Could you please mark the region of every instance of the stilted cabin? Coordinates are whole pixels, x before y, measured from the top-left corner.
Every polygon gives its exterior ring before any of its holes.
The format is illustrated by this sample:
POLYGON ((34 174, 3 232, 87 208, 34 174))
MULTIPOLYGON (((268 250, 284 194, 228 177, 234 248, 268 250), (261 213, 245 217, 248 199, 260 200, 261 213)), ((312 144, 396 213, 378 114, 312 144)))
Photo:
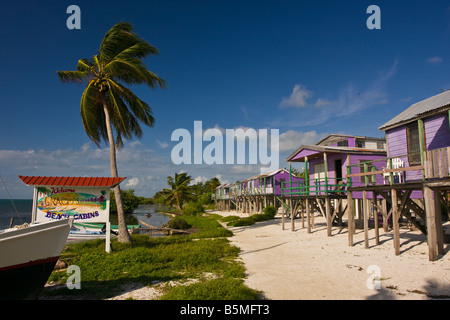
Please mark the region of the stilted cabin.
POLYGON ((277 197, 280 197, 282 192, 281 189, 283 184, 290 181, 297 182, 303 182, 303 179, 290 174, 286 169, 279 169, 258 175, 230 184, 225 184, 216 188, 215 193, 213 197, 216 202, 216 208, 220 210, 236 210, 239 212, 260 213, 267 205, 277 206, 277 197))
MULTIPOLYGON (((443 241, 444 237, 441 214, 442 207, 449 212, 448 197, 450 189, 450 90, 414 104, 380 127, 380 131, 385 132, 387 144, 387 158, 373 161, 366 163, 364 170, 358 170, 357 165, 351 164, 347 167, 347 191, 348 201, 355 197, 354 194, 361 191, 366 194, 375 197, 381 196, 393 208, 388 212, 384 204, 381 213, 385 216, 391 216, 393 223, 393 233, 395 253, 400 255, 399 220, 402 215, 413 225, 427 235, 427 241, 429 248, 429 261, 435 261, 438 254, 444 254, 443 241), (355 184, 362 179, 366 182, 363 187, 355 184), (381 169, 376 163, 382 163, 381 169), (376 166, 378 169, 370 170, 376 166)), ((365 211, 369 211, 369 201, 367 201, 365 211)), ((366 247, 368 247, 368 236, 366 236, 366 247)))
MULTIPOLYGON (((306 179, 302 182, 284 183, 282 189, 282 195, 286 197, 293 196, 327 196, 332 195, 341 196, 345 196, 347 183, 346 175, 346 167, 351 164, 356 165, 358 172, 363 170, 367 162, 387 157, 386 156, 386 146, 385 139, 381 138, 331 134, 319 142, 315 145, 303 145, 285 160, 289 162, 301 162, 305 163, 305 175, 306 179)), ((354 185, 365 185, 365 177, 353 182, 354 185)), ((378 169, 381 163, 376 163, 370 170, 378 169)), ((362 198, 362 193, 358 194, 355 193, 354 198, 362 198)))
POLYGON ((421 169, 404 171, 403 177, 401 175, 402 182, 408 182, 420 180, 424 178, 431 179, 449 177, 448 159, 449 159, 447 152, 450 145, 450 124, 449 120, 450 108, 450 90, 422 101, 414 104, 404 111, 380 127, 380 131, 385 131, 386 137, 388 144, 388 157, 393 158, 401 159, 401 167, 415 167, 425 166, 421 169), (427 166, 427 160, 434 160, 433 165, 427 166))

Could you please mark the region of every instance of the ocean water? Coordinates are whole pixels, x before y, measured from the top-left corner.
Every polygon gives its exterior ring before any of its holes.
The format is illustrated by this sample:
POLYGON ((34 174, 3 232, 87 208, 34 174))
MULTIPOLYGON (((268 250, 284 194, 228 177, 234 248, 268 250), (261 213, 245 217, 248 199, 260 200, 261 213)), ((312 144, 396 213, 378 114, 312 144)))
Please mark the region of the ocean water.
POLYGON ((18 199, 13 200, 14 207, 10 199, 0 199, 0 229, 4 229, 9 227, 10 222, 11 218, 15 218, 14 219, 13 225, 19 225, 25 223, 30 223, 31 221, 32 206, 33 202, 32 200, 28 200, 18 199), (14 206, 16 207, 18 214, 15 212, 14 206))
MULTIPOLYGON (((12 217, 14 217, 14 221, 13 225, 18 225, 31 222, 32 205, 34 201, 30 200, 17 199, 13 200, 15 206, 18 212, 18 215, 9 199, 0 199, 0 229, 8 228, 12 217)), ((133 216, 136 219, 128 219, 126 223, 133 224, 139 224, 139 220, 156 227, 160 227, 165 224, 170 220, 170 216, 157 212, 156 211, 156 205, 141 205, 134 211, 133 216)), ((114 225, 114 220, 110 222, 114 225)))

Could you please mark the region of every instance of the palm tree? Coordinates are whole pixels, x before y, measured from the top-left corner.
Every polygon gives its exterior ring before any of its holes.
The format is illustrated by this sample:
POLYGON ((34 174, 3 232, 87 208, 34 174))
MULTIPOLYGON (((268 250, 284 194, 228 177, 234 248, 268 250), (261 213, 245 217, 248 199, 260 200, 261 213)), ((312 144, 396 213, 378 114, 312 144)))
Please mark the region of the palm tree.
MULTIPOLYGON (((129 85, 140 84, 145 84, 151 88, 165 88, 166 82, 147 69, 142 60, 149 55, 154 55, 158 53, 158 49, 148 43, 133 33, 133 26, 126 22, 120 22, 107 31, 96 54, 90 59, 82 59, 78 61, 76 71, 56 71, 62 82, 86 83, 87 85, 82 95, 80 105, 82 121, 85 130, 90 139, 99 147, 102 140, 110 146, 111 177, 118 177, 116 158, 116 149, 123 146, 123 138, 128 139, 135 137, 139 138, 143 135, 139 121, 152 128, 154 121, 151 108, 143 101, 138 98, 131 90, 120 83, 123 82, 129 85)), ((118 213, 119 235, 119 242, 130 242, 131 239, 126 227, 122 199, 119 185, 114 190, 118 213)))
POLYGON ((183 203, 194 198, 194 195, 190 186, 189 188, 189 184, 192 180, 190 176, 188 176, 186 172, 178 174, 176 172, 174 177, 170 176, 167 177, 167 182, 170 188, 165 188, 158 193, 158 197, 162 198, 162 201, 166 204, 170 206, 176 206, 180 212, 182 211, 183 203))

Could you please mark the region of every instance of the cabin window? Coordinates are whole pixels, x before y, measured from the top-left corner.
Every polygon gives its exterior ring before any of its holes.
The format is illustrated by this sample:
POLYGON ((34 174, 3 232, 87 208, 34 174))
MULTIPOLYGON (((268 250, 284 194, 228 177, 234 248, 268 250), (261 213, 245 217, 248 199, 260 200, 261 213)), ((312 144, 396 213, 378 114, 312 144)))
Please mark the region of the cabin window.
POLYGON ((365 146, 365 142, 363 141, 358 140, 357 142, 356 140, 356 147, 359 148, 364 148, 365 146))
POLYGON ((409 123, 406 127, 407 143, 407 148, 409 164, 412 165, 419 164, 421 163, 420 150, 420 142, 419 137, 418 122, 414 122, 410 124, 409 123))
POLYGON ((348 147, 348 141, 346 138, 345 140, 339 141, 337 144, 337 146, 341 146, 348 147))
POLYGON ((324 179, 325 177, 325 170, 324 163, 317 163, 319 164, 314 164, 313 171, 314 169, 314 176, 313 174, 314 179, 324 179))
MULTIPOLYGON (((364 171, 364 163, 368 162, 367 164, 368 168, 368 172, 374 171, 373 170, 373 168, 378 169, 372 164, 374 163, 370 162, 372 160, 359 160, 360 166, 359 164, 360 172, 361 173, 365 172, 364 171)), ((367 176, 361 176, 360 178, 360 182, 363 183, 365 183, 365 177, 367 176)), ((372 176, 369 176, 369 178, 370 180, 372 176)))
POLYGON ((385 148, 384 145, 384 143, 382 142, 377 142, 377 149, 381 149, 381 150, 385 148))

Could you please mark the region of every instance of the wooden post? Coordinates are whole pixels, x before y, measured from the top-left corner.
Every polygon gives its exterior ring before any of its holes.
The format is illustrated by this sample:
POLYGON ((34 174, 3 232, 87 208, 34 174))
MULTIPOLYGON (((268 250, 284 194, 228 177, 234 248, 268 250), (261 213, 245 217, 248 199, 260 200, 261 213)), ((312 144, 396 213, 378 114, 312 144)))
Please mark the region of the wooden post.
POLYGON ((284 230, 285 216, 285 209, 284 200, 282 197, 281 201, 282 213, 282 230, 284 230))
POLYGON ((324 168, 325 186, 325 195, 328 196, 328 168, 327 155, 324 151, 323 157, 324 161, 324 168))
POLYGON ((369 247, 368 227, 368 222, 369 208, 367 196, 367 191, 363 191, 363 210, 364 228, 365 248, 368 249, 369 247))
POLYGON ((309 168, 308 157, 305 157, 305 173, 304 177, 305 195, 308 196, 309 196, 309 168))
POLYGON ((290 203, 291 219, 291 231, 295 231, 295 223, 294 219, 295 214, 294 210, 293 201, 292 197, 290 197, 290 203))
POLYGON ((376 192, 373 192, 373 205, 374 203, 373 209, 374 207, 373 214, 374 218, 375 236, 375 241, 376 245, 379 245, 379 235, 378 216, 378 207, 377 203, 378 201, 376 192))
POLYGON ((424 186, 423 192, 425 203, 426 212, 427 234, 427 239, 429 251, 429 261, 436 261, 438 252, 437 249, 437 244, 436 221, 436 202, 433 198, 433 192, 431 188, 424 186))
POLYGON ((434 194, 435 202, 435 210, 436 222, 437 242, 437 246, 438 254, 444 254, 443 237, 442 220, 441 213, 442 215, 441 208, 441 202, 440 204, 441 199, 440 192, 439 190, 435 190, 434 194))
POLYGON ((327 196, 325 199, 326 215, 327 231, 327 235, 329 238, 332 234, 332 228, 331 213, 331 205, 330 200, 327 196))
POLYGON ((351 191, 347 191, 347 205, 348 225, 348 242, 349 246, 353 246, 353 236, 355 227, 354 222, 354 208, 352 196, 352 192, 351 191))
POLYGON ((400 214, 402 214, 398 212, 398 201, 397 192, 395 189, 391 189, 392 209, 393 230, 393 234, 394 246, 395 254, 398 255, 400 254, 400 241, 399 226, 399 222, 400 214))
POLYGON ((383 224, 383 228, 385 233, 387 233, 389 229, 388 222, 388 218, 387 203, 386 199, 383 198, 382 201, 382 206, 383 224))
MULTIPOLYGON (((418 119, 418 125, 419 141, 420 157, 421 161, 421 165, 424 165, 425 161, 424 155, 425 155, 426 148, 425 139, 424 124, 422 119, 418 119)), ((425 170, 422 170, 422 174, 424 180, 425 178, 425 170)))
POLYGON ((307 233, 311 233, 311 225, 310 208, 309 199, 307 198, 306 197, 305 202, 307 218, 307 233))

